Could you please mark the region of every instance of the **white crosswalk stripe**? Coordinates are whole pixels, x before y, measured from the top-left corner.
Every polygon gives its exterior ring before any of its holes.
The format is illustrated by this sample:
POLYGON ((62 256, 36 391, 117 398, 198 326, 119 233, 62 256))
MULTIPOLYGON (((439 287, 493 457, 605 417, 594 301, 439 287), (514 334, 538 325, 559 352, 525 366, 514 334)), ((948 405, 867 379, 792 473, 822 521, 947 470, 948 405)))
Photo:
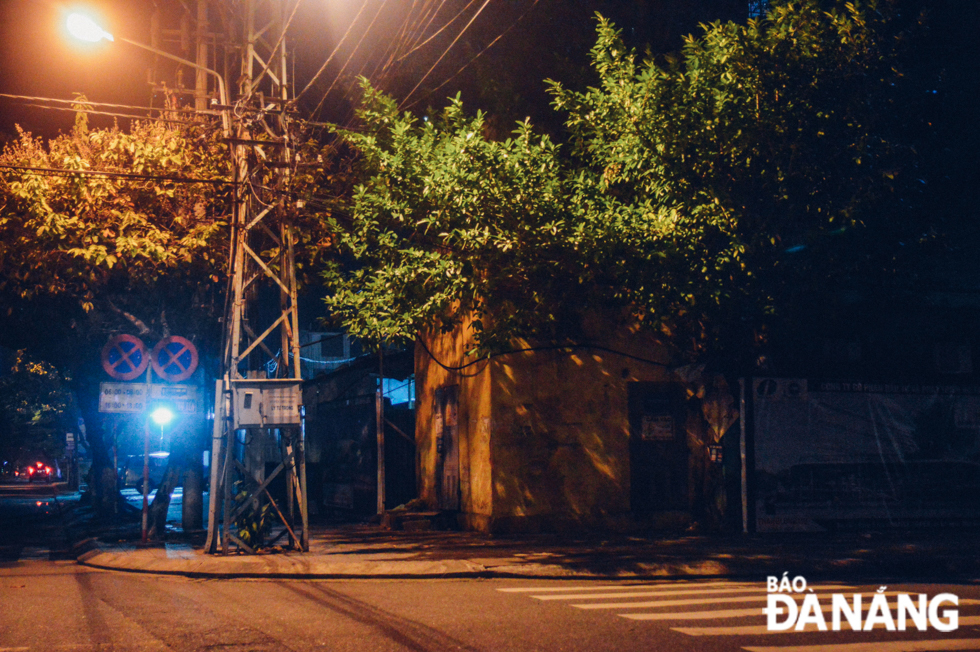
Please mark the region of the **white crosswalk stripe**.
POLYGON ((980 639, 951 639, 877 642, 821 645, 788 646, 770 647, 747 646, 742 649, 751 652, 941 652, 957 650, 980 650, 980 639))
MULTIPOLYGON (((729 588, 716 588, 712 589, 698 588, 692 588, 677 590, 640 591, 626 592, 581 594, 562 594, 532 595, 531 597, 540 600, 568 600, 625 598, 670 596, 689 595, 693 594, 702 595, 709 595, 737 593, 758 593, 759 587, 734 586, 729 588)), ((834 586, 821 588, 831 589, 846 588, 834 586)))
MULTIPOLYGON (((663 588, 665 585, 661 582, 655 583, 645 582, 643 583, 632 583, 597 585, 550 587, 510 587, 497 589, 498 592, 509 593, 545 593, 549 592, 562 593, 581 592, 607 589, 615 590, 663 588)), ((674 588, 688 586, 697 588, 708 587, 724 587, 728 586, 737 587, 756 586, 745 582, 723 581, 705 583, 686 581, 676 581, 669 585, 674 588)))
MULTIPOLYGON (((670 627, 672 631, 693 637, 754 636, 783 641, 786 635, 804 635, 818 631, 817 625, 809 621, 803 629, 769 630, 763 606, 769 595, 764 582, 710 581, 661 582, 535 587, 510 587, 497 590, 507 593, 520 594, 538 601, 564 603, 577 609, 591 611, 614 611, 618 617, 636 621, 733 621, 726 625, 670 627)), ((930 640, 895 640, 862 642, 810 645, 745 646, 741 649, 753 652, 942 652, 948 650, 980 650, 980 638, 962 638, 962 631, 930 640)), ((892 589, 879 591, 878 587, 860 587, 844 584, 828 584, 810 586, 806 593, 819 595, 821 603, 827 604, 831 593, 860 594, 866 597, 859 610, 866 615, 871 608, 871 595, 888 596, 888 608, 894 613, 898 608, 897 596, 918 591, 892 589)), ((980 615, 959 614, 958 627, 980 627, 980 615)), ((906 632, 921 635, 912 619, 906 619, 904 629, 893 632, 900 637, 906 632)), ((958 607, 980 606, 980 599, 959 598, 958 607)), ((863 632, 851 632, 846 626, 841 635, 860 636, 863 632)), ((876 620, 873 629, 880 631, 886 627, 876 620)))

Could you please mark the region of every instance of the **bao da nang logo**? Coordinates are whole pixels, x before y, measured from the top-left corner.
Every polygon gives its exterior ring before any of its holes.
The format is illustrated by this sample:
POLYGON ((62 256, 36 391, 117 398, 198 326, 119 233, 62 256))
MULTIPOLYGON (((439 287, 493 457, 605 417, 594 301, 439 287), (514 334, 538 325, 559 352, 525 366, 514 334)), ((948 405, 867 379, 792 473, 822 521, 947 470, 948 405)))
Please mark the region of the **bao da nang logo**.
POLYGON ((931 628, 943 632, 955 631, 958 627, 958 596, 950 593, 940 593, 931 597, 925 594, 912 594, 894 591, 889 592, 884 585, 871 594, 842 594, 820 595, 808 589, 806 579, 799 575, 791 579, 784 573, 782 577, 767 576, 767 604, 763 611, 767 618, 767 630, 772 631, 803 630, 810 624, 820 631, 869 631, 877 627, 892 631, 905 631, 911 623, 920 632, 931 628), (895 598, 890 604, 889 598, 895 598))

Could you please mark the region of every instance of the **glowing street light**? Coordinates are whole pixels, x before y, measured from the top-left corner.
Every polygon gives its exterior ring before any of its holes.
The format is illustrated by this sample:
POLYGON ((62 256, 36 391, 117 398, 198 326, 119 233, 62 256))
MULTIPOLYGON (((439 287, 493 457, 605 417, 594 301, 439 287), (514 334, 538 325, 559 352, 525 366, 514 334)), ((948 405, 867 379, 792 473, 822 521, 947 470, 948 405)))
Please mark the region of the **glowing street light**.
MULTIPOLYGON (((113 41, 117 40, 153 53, 157 55, 197 69, 213 76, 217 81, 219 100, 222 107, 228 107, 228 101, 224 79, 218 72, 189 60, 176 56, 165 51, 121 36, 115 37, 100 26, 90 17, 84 14, 75 12, 68 15, 67 20, 67 28, 70 34, 79 40, 94 43, 104 40, 113 41)), ((223 129, 226 137, 230 137, 231 131, 231 121, 226 108, 221 109, 223 129)))
POLYGON ((114 40, 113 36, 100 27, 92 18, 80 13, 72 13, 67 18, 67 29, 77 39, 88 42, 95 43, 104 39, 110 41, 114 40))
POLYGON ((151 412, 150 417, 157 425, 163 426, 169 423, 174 417, 174 413, 169 407, 163 406, 159 406, 151 412))

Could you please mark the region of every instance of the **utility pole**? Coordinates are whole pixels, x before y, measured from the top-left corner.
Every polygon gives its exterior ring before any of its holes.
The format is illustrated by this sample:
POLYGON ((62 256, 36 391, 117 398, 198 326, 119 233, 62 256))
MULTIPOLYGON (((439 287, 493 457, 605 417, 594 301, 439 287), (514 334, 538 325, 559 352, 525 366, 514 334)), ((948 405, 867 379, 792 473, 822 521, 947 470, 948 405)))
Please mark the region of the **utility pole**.
POLYGON ((264 514, 276 514, 285 526, 279 537, 288 535, 290 547, 309 550, 304 430, 302 426, 300 352, 294 244, 293 217, 302 207, 291 194, 297 160, 297 125, 288 109, 292 83, 285 30, 299 0, 241 0, 233 10, 219 0, 197 0, 177 5, 161 5, 152 18, 151 39, 161 55, 178 61, 173 90, 182 92, 185 67, 194 66, 193 96, 196 111, 221 114, 226 142, 231 153, 234 194, 230 221, 229 278, 223 322, 221 379, 216 381, 206 551, 227 553, 234 548, 252 553, 262 543, 248 527, 264 514), (280 473, 285 479, 288 505, 280 505, 269 488, 280 473), (227 99, 215 100, 212 85, 223 77, 238 80, 227 89, 227 99), (181 57, 163 52, 163 44, 180 49, 181 57), (267 456, 276 467, 266 475, 267 456))
MULTIPOLYGON (((287 8, 291 14, 297 0, 243 0, 240 15, 233 16, 229 24, 240 56, 239 84, 233 106, 216 108, 230 111, 234 117, 233 136, 227 140, 233 156, 235 187, 231 228, 229 284, 224 321, 222 377, 217 381, 212 444, 208 534, 205 550, 212 553, 240 550, 254 553, 257 542, 243 540, 242 531, 264 511, 276 514, 286 526, 280 536, 288 535, 291 547, 309 550, 304 438, 301 426, 301 388, 299 328, 292 217, 300 207, 291 196, 296 156, 294 123, 288 109, 291 82, 285 35, 287 8), (289 506, 278 504, 268 489, 279 473, 285 473, 289 506), (266 477, 264 459, 270 444, 279 443, 279 462, 266 477), (269 310, 269 292, 279 294, 278 310, 269 310), (299 524, 286 515, 295 513, 294 505, 299 507, 299 524)), ((206 0, 198 0, 199 32, 201 9, 206 0)))
POLYGON ((376 427, 377 449, 377 514, 383 516, 385 512, 386 493, 385 440, 384 380, 384 343, 379 341, 379 376, 376 394, 376 427))

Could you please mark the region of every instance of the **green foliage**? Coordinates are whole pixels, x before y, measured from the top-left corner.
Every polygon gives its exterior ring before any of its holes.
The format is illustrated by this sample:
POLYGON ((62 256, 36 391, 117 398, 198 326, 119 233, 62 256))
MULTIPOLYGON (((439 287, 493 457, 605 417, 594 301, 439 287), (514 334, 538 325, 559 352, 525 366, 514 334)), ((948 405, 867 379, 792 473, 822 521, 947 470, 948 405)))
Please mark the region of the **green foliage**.
MULTIPOLYGON (((230 192, 223 185, 181 183, 158 178, 146 180, 108 176, 52 174, 34 170, 1 169, 0 182, 0 289, 28 298, 40 295, 67 295, 76 297, 88 311, 99 288, 119 277, 135 283, 152 283, 167 271, 193 269, 205 274, 223 266, 226 209, 230 192)), ((0 153, 0 165, 199 179, 228 179, 227 156, 213 133, 200 128, 156 122, 137 122, 128 133, 119 129, 89 130, 82 106, 73 131, 45 143, 24 132, 0 153)))
POLYGON ((688 38, 680 56, 661 65, 638 61, 607 22, 600 20, 599 39, 591 54, 602 84, 583 93, 571 92, 552 82, 557 108, 566 112, 573 153, 597 191, 615 198, 616 212, 627 211, 626 228, 643 225, 643 215, 671 211, 673 233, 654 233, 624 242, 623 298, 633 304, 676 314, 685 305, 703 313, 731 307, 732 298, 751 299, 752 309, 770 312, 786 299, 784 288, 853 271, 855 249, 870 244, 864 237, 840 238, 855 229, 893 246, 902 218, 884 207, 895 198, 901 166, 908 161, 910 150, 895 138, 895 85, 901 77, 893 67, 897 40, 873 3, 861 10, 849 2, 838 10, 824 11, 818 2, 805 0, 773 6, 767 18, 738 23, 711 24, 700 39, 688 38))
POLYGON ((65 441, 65 433, 71 426, 72 395, 67 386, 70 379, 66 378, 51 364, 30 358, 24 350, 15 352, 9 368, 0 377, 0 458, 15 461, 19 455, 43 452, 54 459, 62 453, 65 441))
MULTIPOLYGON (((262 547, 266 536, 271 525, 270 516, 271 505, 267 503, 260 504, 255 500, 250 500, 250 505, 237 517, 235 522, 236 536, 242 541, 254 549, 262 547)), ((240 481, 236 482, 233 491, 236 508, 240 507, 249 497, 249 486, 253 492, 258 485, 252 480, 247 482, 240 481)))
POLYGON ((896 57, 907 37, 875 2, 841 4, 828 11, 816 0, 776 3, 765 19, 707 25, 701 38, 689 37, 678 56, 642 61, 601 16, 592 61, 600 84, 579 93, 549 81, 556 108, 566 114, 568 144, 562 149, 524 123, 503 143, 484 137, 485 116, 467 117, 457 96, 436 120, 421 122, 366 85, 360 115, 366 130, 342 134, 359 152, 363 182, 356 191, 351 222, 340 237, 355 266, 330 269, 328 279, 337 291, 327 302, 352 333, 370 340, 409 340, 429 325, 449 327, 473 313, 481 349, 505 348, 514 336, 572 339, 583 313, 604 310, 667 332, 688 352, 698 353, 722 323, 758 324, 794 297, 848 275, 881 268, 900 241, 922 227, 911 219, 914 150, 901 132, 902 77, 896 57))
POLYGON ((494 332, 484 328, 483 334, 499 341, 531 321, 542 328, 556 320, 551 297, 568 280, 554 276, 554 267, 574 259, 573 247, 578 237, 566 215, 567 193, 573 190, 564 178, 555 145, 523 123, 508 141, 494 142, 483 138, 484 116, 467 117, 457 97, 436 120, 421 122, 409 114, 398 114, 393 102, 366 85, 361 118, 371 127, 367 133, 345 133, 347 140, 361 152, 366 181, 354 193, 353 227, 342 234, 341 246, 355 258, 358 266, 346 276, 338 265, 327 276, 337 290, 327 301, 354 334, 377 341, 411 340, 423 325, 439 323, 447 327, 467 314, 494 316, 494 332))

